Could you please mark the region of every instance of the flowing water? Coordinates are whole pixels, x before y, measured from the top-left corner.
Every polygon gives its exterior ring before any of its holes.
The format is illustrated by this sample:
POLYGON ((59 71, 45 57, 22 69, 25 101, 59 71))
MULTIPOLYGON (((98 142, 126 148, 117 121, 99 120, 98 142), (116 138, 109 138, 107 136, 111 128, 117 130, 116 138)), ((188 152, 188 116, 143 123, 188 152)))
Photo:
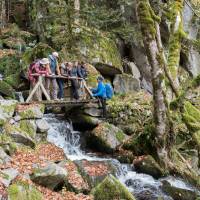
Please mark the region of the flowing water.
POLYGON ((162 200, 173 200, 173 198, 167 195, 163 192, 161 188, 163 180, 167 180, 176 187, 189 190, 196 190, 192 186, 188 185, 180 179, 168 176, 169 177, 158 180, 154 179, 152 176, 135 172, 133 166, 125 164, 121 164, 120 162, 115 159, 110 158, 110 159, 98 157, 91 153, 85 153, 81 148, 80 136, 80 132, 74 130, 71 122, 63 119, 55 117, 56 116, 52 114, 48 114, 45 118, 47 120, 51 127, 48 133, 48 141, 63 149, 68 158, 72 160, 81 160, 86 159, 90 161, 106 161, 110 162, 118 169, 116 175, 120 182, 128 188, 131 193, 133 193, 137 200, 158 200, 158 197, 163 197, 162 200))

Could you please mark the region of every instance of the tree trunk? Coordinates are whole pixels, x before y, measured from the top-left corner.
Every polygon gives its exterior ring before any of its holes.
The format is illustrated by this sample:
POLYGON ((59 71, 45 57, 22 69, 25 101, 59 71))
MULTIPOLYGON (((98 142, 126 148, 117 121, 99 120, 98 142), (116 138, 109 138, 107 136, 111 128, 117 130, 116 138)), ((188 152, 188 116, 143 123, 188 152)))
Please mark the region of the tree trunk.
POLYGON ((0 29, 3 29, 5 27, 6 23, 6 1, 5 0, 1 0, 0 3, 0 29))
POLYGON ((74 0, 74 4, 75 16, 75 23, 78 24, 79 24, 79 20, 80 16, 79 17, 80 13, 80 0, 74 0))
POLYGON ((139 22, 140 22, 144 45, 151 68, 151 73, 153 89, 154 105, 154 119, 156 134, 156 142, 157 152, 160 160, 162 164, 167 165, 168 157, 168 153, 166 145, 167 131, 167 120, 165 100, 163 90, 163 78, 164 76, 162 71, 163 67, 163 63, 159 61, 160 55, 159 47, 156 40, 156 26, 155 21, 160 20, 155 14, 151 8, 148 0, 138 0, 138 7, 137 11, 138 11, 139 22))

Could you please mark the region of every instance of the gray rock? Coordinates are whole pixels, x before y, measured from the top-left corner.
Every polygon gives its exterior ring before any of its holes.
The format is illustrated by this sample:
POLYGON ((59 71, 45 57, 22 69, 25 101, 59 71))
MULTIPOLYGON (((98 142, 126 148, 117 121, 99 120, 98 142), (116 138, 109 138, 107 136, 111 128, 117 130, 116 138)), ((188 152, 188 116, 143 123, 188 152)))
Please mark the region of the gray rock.
POLYGON ((0 147, 0 164, 4 164, 10 161, 11 160, 10 156, 9 156, 4 152, 3 148, 0 147))
POLYGON ((198 189, 191 187, 193 186, 188 185, 184 182, 183 181, 173 177, 169 177, 163 180, 162 181, 162 187, 163 191, 167 193, 169 195, 174 199, 179 200, 191 200, 198 199, 199 196, 200 198, 200 193, 196 190, 198 189))
POLYGON ((156 162, 152 156, 148 155, 141 158, 142 159, 137 159, 133 161, 135 169, 140 173, 143 173, 148 174, 156 178, 159 178, 164 175, 164 172, 157 162, 156 162))
POLYGON ((19 122, 21 119, 22 118, 18 115, 16 115, 16 117, 15 115, 13 119, 17 122, 19 122))
POLYGON ((42 133, 43 133, 47 132, 50 128, 50 127, 47 121, 43 119, 39 119, 41 120, 36 120, 37 132, 42 133))
POLYGON ((102 112, 102 110, 97 108, 86 108, 88 109, 84 109, 84 113, 89 115, 93 117, 100 117, 102 112))
POLYGON ((97 185, 109 174, 116 175, 117 169, 111 162, 107 161, 95 161, 81 160, 77 161, 79 160, 73 162, 78 166, 78 170, 84 179, 87 180, 88 183, 91 188, 95 187, 97 185))
POLYGON ((140 89, 140 81, 132 76, 127 74, 119 74, 121 75, 116 75, 113 82, 114 88, 115 93, 121 94, 125 94, 131 92, 139 91, 140 89))
POLYGON ((107 123, 101 123, 90 133, 88 137, 87 142, 90 146, 100 151, 109 153, 114 152, 119 145, 128 138, 128 136, 124 134, 122 130, 115 126, 111 124, 107 123))
POLYGON ((31 176, 31 180, 36 183, 49 188, 53 190, 54 189, 59 185, 63 184, 67 177, 67 171, 63 168, 53 163, 48 163, 46 167, 42 168, 43 167, 37 167, 33 170, 33 174, 31 176))
POLYGON ((17 101, 13 100, 0 100, 0 125, 3 125, 6 121, 7 123, 7 120, 13 116, 15 110, 16 104, 17 106, 17 101))
POLYGON ((141 76, 140 72, 137 67, 135 63, 131 62, 127 63, 127 65, 128 69, 127 69, 130 74, 135 78, 139 80, 141 76))
POLYGON ((9 169, 1 170, 0 175, 1 179, 0 181, 5 185, 3 186, 7 187, 11 184, 12 180, 14 180, 19 174, 19 173, 16 169, 10 168, 9 169))
POLYGON ((45 108, 43 104, 30 104, 32 105, 22 106, 18 106, 17 109, 17 113, 21 118, 22 119, 39 119, 43 118, 44 111, 44 107, 45 108))

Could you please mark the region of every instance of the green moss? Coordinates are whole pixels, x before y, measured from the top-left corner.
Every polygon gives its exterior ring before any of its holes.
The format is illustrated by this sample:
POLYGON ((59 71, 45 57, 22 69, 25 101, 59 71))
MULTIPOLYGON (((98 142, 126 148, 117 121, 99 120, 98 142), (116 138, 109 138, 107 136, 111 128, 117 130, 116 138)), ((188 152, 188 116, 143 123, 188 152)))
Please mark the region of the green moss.
POLYGON ((144 36, 145 36, 147 40, 151 41, 151 40, 155 39, 156 34, 155 21, 158 22, 160 22, 160 18, 157 16, 155 14, 150 5, 148 0, 140 0, 138 6, 138 14, 140 19, 141 25, 141 31, 142 31, 144 36))
POLYGON ((10 200, 42 200, 43 198, 42 194, 33 186, 26 184, 28 183, 22 182, 18 182, 14 184, 10 186, 9 185, 8 192, 8 196, 10 200))
POLYGON ((8 84, 8 83, 4 81, 0 81, 0 93, 1 93, 6 96, 8 97, 15 98, 14 92, 15 92, 12 86, 8 84))
POLYGON ((2 147, 7 154, 11 155, 16 151, 17 147, 15 143, 14 143, 12 139, 8 134, 4 133, 2 134, 0 134, 0 147, 2 147))
POLYGON ((20 74, 18 72, 17 74, 13 74, 8 76, 4 79, 6 83, 13 87, 13 88, 17 89, 19 86, 21 82, 20 78, 20 74))
POLYGON ((116 134, 116 137, 119 142, 123 142, 123 141, 125 138, 125 136, 123 132, 122 131, 118 131, 116 134))
POLYGON ((115 178, 113 176, 109 176, 105 178, 98 186, 93 189, 92 193, 94 196, 94 200, 115 200, 113 199, 119 200, 123 199, 130 200, 135 200, 134 196, 115 178))
POLYGON ((21 120, 20 123, 20 129, 27 133, 31 138, 34 138, 36 133, 36 128, 35 128, 33 123, 35 123, 30 121, 31 120, 21 120))

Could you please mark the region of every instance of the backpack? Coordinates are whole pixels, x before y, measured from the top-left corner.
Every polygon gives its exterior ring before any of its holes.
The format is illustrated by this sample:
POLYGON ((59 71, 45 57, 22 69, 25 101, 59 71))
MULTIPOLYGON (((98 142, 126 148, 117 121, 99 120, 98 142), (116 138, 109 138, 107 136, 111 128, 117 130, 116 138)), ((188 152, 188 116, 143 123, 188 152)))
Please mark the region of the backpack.
POLYGON ((110 83, 107 83, 105 84, 106 92, 107 99, 111 99, 113 97, 114 93, 113 87, 112 87, 110 83))
POLYGON ((32 74, 36 73, 36 70, 34 69, 39 68, 40 65, 39 60, 37 60, 35 61, 29 65, 28 72, 28 77, 29 81, 34 82, 35 79, 34 78, 32 75, 32 74))

